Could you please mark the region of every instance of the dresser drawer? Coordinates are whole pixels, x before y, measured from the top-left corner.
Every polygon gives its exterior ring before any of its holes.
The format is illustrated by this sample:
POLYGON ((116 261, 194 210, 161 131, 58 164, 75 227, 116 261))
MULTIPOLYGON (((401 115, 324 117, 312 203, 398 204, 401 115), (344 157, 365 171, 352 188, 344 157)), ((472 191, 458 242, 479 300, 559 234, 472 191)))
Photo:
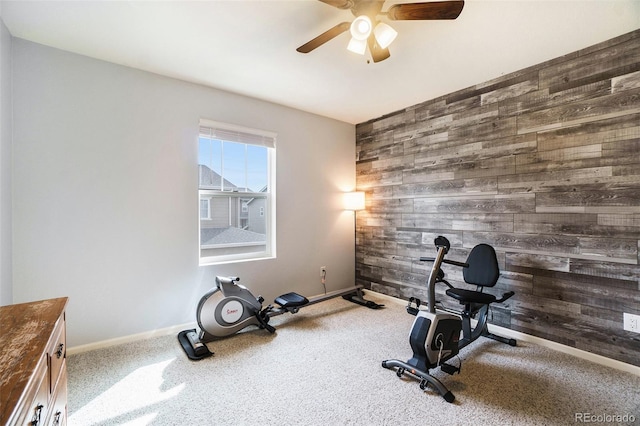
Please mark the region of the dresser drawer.
POLYGON ((21 413, 18 417, 17 425, 36 425, 41 426, 45 424, 45 420, 48 413, 50 387, 48 370, 47 366, 46 357, 42 357, 34 373, 34 385, 26 396, 26 403, 21 413))
POLYGON ((55 387, 55 393, 52 397, 50 405, 48 426, 66 426, 67 422, 67 377, 66 362, 63 362, 59 377, 58 383, 55 387))
POLYGON ((47 351, 49 359, 50 383, 51 388, 49 392, 53 392, 57 383, 58 383, 62 368, 66 358, 66 325, 64 313, 59 319, 52 335, 54 336, 47 351))

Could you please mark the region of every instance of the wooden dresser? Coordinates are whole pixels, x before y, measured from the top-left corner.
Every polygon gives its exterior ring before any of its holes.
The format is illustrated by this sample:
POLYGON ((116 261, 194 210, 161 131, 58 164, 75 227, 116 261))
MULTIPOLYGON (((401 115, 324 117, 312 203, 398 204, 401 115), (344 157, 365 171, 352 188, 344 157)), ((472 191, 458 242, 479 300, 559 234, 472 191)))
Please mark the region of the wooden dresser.
POLYGON ((0 426, 9 425, 38 425, 54 426, 66 425, 67 407, 66 333, 65 310, 68 298, 57 298, 40 301, 0 307, 0 426))

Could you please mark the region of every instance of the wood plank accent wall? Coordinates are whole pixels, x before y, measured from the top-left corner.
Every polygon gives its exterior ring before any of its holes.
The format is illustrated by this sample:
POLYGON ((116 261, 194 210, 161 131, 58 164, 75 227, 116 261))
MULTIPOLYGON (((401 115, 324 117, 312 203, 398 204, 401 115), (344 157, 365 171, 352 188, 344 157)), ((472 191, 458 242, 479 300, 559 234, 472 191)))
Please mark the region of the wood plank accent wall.
MULTIPOLYGON (((356 281, 379 292, 407 299, 413 295, 426 301, 425 284, 430 267, 417 258, 435 254, 433 239, 444 234, 451 242, 450 258, 464 262, 471 248, 479 243, 490 243, 498 252, 501 276, 494 294, 512 290, 517 294, 505 304, 494 306, 491 323, 635 365, 640 367, 640 334, 623 331, 623 312, 640 314, 640 29, 598 45, 357 125, 357 189, 367 192, 367 209, 356 214, 356 281)), ((463 285, 461 271, 451 266, 443 267, 453 285, 463 285)), ((439 288, 439 300, 448 299, 439 288)))

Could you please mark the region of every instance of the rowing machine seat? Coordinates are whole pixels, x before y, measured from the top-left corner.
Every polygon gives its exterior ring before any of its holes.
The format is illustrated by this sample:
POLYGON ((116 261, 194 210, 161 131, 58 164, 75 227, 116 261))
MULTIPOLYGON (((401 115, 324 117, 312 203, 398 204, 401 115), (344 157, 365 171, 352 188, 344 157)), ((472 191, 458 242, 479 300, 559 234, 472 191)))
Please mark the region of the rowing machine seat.
POLYGON ((305 305, 310 302, 306 297, 294 292, 290 292, 277 297, 274 300, 275 303, 286 309, 291 308, 300 307, 305 305))

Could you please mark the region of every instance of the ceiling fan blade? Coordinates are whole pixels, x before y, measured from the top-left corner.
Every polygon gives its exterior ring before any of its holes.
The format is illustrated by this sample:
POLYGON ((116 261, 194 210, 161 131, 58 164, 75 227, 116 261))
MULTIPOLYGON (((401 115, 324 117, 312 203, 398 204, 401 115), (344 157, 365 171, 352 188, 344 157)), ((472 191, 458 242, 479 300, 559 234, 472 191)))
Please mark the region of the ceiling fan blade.
POLYGON ((386 13, 388 18, 392 20, 435 20, 456 19, 460 14, 464 6, 464 0, 456 0, 454 1, 442 1, 419 3, 396 4, 390 7, 386 13))
POLYGON ((342 9, 351 9, 354 5, 354 1, 352 0, 318 0, 320 1, 331 6, 336 7, 342 9))
POLYGON ((378 44, 373 34, 371 34, 368 39, 368 46, 371 53, 372 58, 375 63, 382 61, 390 57, 390 53, 388 48, 381 48, 378 44))
POLYGON ((308 53, 325 43, 336 37, 349 29, 351 24, 348 22, 342 22, 323 33, 306 43, 296 49, 299 53, 308 53))

